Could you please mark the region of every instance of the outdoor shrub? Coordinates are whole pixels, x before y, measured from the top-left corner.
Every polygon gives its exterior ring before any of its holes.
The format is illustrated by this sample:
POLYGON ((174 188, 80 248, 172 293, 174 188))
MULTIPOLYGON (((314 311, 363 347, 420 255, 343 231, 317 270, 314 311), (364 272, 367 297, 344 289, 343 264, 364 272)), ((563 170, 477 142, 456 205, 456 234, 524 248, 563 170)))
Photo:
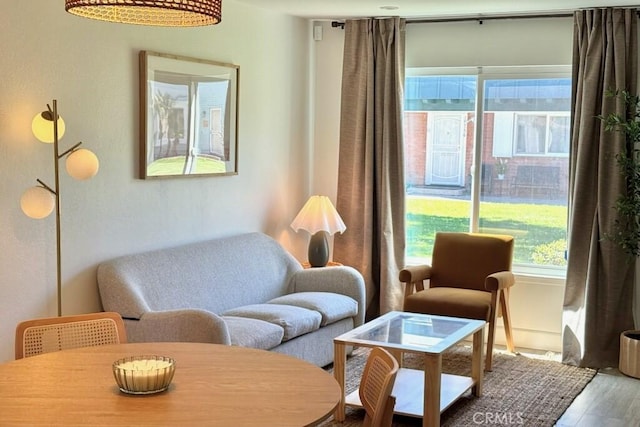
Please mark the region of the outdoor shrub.
POLYGON ((532 258, 536 264, 560 266, 565 266, 566 262, 564 255, 566 248, 566 239, 560 239, 549 243, 536 246, 532 254, 532 258))

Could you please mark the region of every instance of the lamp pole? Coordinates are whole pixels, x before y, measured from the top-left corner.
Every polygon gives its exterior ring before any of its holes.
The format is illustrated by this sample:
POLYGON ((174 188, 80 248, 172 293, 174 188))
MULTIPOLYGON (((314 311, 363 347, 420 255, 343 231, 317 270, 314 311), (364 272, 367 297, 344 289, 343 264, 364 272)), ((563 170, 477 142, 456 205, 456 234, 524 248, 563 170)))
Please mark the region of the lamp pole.
POLYGON ((56 268, 57 302, 57 315, 62 316, 62 280, 61 249, 61 214, 59 186, 59 161, 60 157, 59 150, 59 134, 58 123, 57 100, 52 100, 52 108, 50 112, 52 116, 53 125, 54 167, 54 187, 52 188, 39 179, 36 180, 40 185, 53 194, 55 202, 55 215, 56 227, 55 231, 56 245, 56 268))
POLYGON ((57 100, 52 101, 53 126, 54 146, 54 189, 46 188, 53 193, 55 198, 56 220, 56 261, 57 269, 56 273, 57 287, 57 308, 58 316, 62 316, 62 268, 61 245, 61 215, 60 192, 59 169, 59 165, 61 158, 70 153, 74 152, 83 142, 79 142, 61 154, 59 151, 59 134, 58 123, 57 100))
POLYGON ((57 269, 56 273, 57 283, 57 308, 58 316, 62 316, 62 288, 61 245, 61 214, 59 184, 59 162, 60 158, 59 153, 58 124, 57 102, 54 98, 53 103, 53 119, 54 141, 54 190, 56 214, 56 259, 57 269))
POLYGON ((52 188, 39 179, 36 179, 39 184, 54 196, 56 229, 55 228, 56 248, 56 272, 57 306, 57 315, 62 316, 62 282, 61 249, 61 214, 59 186, 59 161, 60 157, 59 150, 59 134, 58 123, 57 100, 52 100, 52 107, 49 111, 52 117, 53 125, 54 183, 54 187, 52 188))

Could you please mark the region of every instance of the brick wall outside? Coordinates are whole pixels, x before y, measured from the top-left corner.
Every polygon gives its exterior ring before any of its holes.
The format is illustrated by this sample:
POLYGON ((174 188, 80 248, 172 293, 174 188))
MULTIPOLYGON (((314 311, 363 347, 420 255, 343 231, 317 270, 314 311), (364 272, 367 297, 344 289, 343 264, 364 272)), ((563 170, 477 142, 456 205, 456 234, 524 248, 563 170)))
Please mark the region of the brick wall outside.
MULTIPOLYGON (((496 160, 493 156, 494 117, 492 113, 485 113, 483 132, 483 143, 482 160, 484 164, 490 166, 491 176, 484 177, 483 182, 497 184, 485 186, 483 194, 496 194, 504 195, 509 188, 515 177, 518 165, 539 165, 560 167, 559 182, 559 192, 558 197, 566 196, 568 184, 568 163, 566 157, 533 156, 513 156, 507 159, 507 166, 504 180, 499 182, 495 168, 496 160)), ((425 171, 427 159, 427 126, 428 112, 406 111, 404 125, 406 182, 407 186, 425 186, 425 171)), ((471 166, 473 162, 474 130, 474 113, 467 113, 464 177, 464 187, 470 189, 471 166)))
POLYGON ((404 119, 405 159, 405 166, 406 184, 410 186, 422 186, 425 182, 426 150, 427 112, 405 112, 404 119))

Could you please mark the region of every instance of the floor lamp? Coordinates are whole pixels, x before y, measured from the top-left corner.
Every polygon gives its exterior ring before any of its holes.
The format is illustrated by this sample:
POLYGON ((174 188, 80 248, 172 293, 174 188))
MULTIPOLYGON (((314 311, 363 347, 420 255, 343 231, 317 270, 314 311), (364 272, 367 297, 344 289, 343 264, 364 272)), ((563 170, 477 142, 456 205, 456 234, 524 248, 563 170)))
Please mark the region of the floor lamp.
POLYGON ((62 316, 62 300, 61 226, 60 186, 59 181, 59 161, 66 156, 66 171, 75 179, 84 180, 95 176, 99 168, 99 161, 94 153, 86 149, 80 149, 81 141, 62 153, 59 152, 59 140, 63 137, 65 130, 65 124, 62 118, 57 113, 57 101, 53 99, 52 106, 47 105, 47 110, 35 116, 32 122, 32 130, 36 138, 42 142, 53 144, 54 158, 54 183, 53 188, 37 178, 38 185, 27 190, 23 194, 20 201, 22 211, 28 216, 35 219, 41 219, 47 217, 55 207, 56 215, 56 240, 57 290, 57 308, 58 316, 62 316))

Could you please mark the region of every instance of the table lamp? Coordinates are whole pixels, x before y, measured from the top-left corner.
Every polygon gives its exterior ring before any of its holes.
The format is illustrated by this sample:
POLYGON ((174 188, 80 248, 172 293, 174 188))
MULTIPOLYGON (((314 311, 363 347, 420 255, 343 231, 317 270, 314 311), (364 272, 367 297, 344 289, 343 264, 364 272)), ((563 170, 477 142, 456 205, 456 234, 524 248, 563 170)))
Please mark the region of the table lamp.
POLYGON ((346 230, 346 226, 340 216, 327 196, 314 195, 308 200, 292 222, 291 227, 297 232, 301 229, 308 231, 311 235, 308 250, 308 261, 312 267, 322 267, 326 266, 329 259, 329 251, 328 236, 338 232, 342 233, 346 230))

